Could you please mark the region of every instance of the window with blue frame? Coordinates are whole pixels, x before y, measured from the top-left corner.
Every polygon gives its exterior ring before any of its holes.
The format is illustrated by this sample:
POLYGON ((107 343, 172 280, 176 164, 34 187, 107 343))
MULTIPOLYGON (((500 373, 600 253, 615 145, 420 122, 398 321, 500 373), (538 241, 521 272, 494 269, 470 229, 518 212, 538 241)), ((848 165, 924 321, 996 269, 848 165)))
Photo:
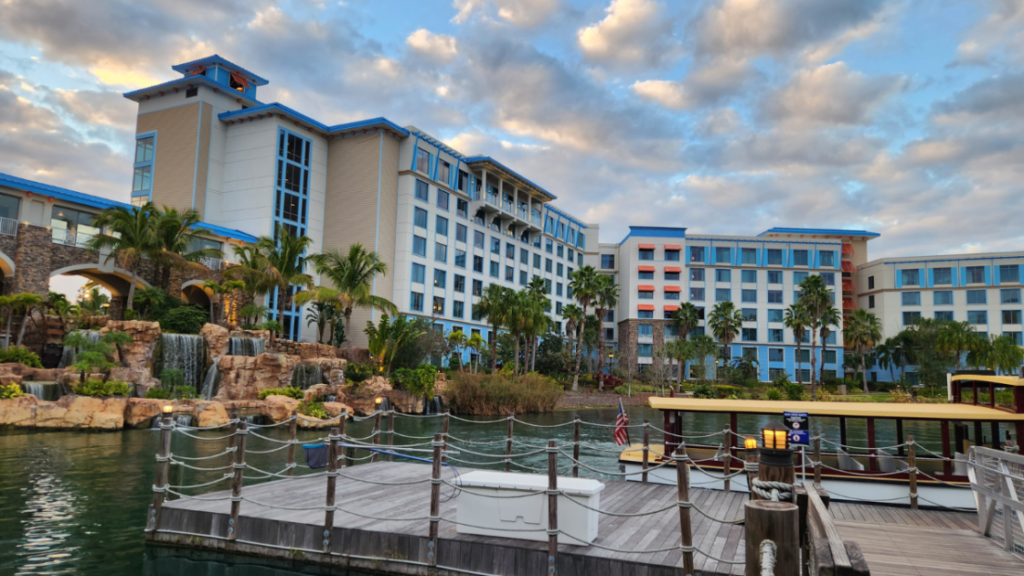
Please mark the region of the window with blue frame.
POLYGON ((426 238, 418 236, 414 236, 413 240, 412 251, 414 255, 422 257, 426 257, 426 238))
POLYGON ((969 310, 967 313, 967 320, 969 324, 976 325, 982 325, 987 324, 987 311, 983 310, 969 310))
POLYGON ((680 281, 680 272, 675 272, 666 271, 664 274, 664 281, 680 281))
POLYGON ((704 301, 705 297, 705 292, 703 288, 690 288, 689 295, 689 301, 704 301))
POLYGON ((831 251, 819 251, 820 265, 822 267, 835 267, 835 252, 831 251))
POLYGON ((784 322, 784 311, 781 309, 767 309, 767 316, 768 322, 784 322))
POLYGON ((427 211, 420 208, 414 208, 414 226, 420 228, 427 229, 428 215, 427 211))
POLYGON ((428 175, 430 172, 431 159, 432 155, 423 149, 417 148, 415 164, 415 169, 420 172, 428 175))
POLYGON ((941 321, 946 321, 950 322, 954 321, 954 311, 934 311, 934 319, 941 321))
POLYGON ((479 273, 483 273, 483 256, 473 255, 473 271, 479 273))
POLYGON ((447 245, 443 244, 439 242, 435 242, 435 250, 434 259, 439 262, 446 263, 447 261, 447 245))
MULTIPOLYGON (((277 172, 275 182, 275 205, 274 218, 276 239, 279 225, 291 236, 300 237, 306 234, 308 210, 310 167, 312 150, 312 141, 282 128, 279 128, 276 161, 277 172)), ((284 329, 284 335, 287 339, 298 340, 301 327, 301 310, 295 304, 293 299, 288 298, 289 305, 285 309, 284 318, 277 318, 276 305, 278 295, 276 290, 270 294, 270 311, 267 318, 279 321, 284 329)))
POLYGON ((917 321, 921 319, 921 312, 917 311, 911 312, 903 312, 902 319, 904 326, 914 325, 917 321))
POLYGON ((939 306, 940 305, 953 305, 953 291, 933 291, 933 305, 939 306))
POLYGON ((411 292, 410 299, 410 310, 417 312, 422 312, 423 310, 424 295, 421 293, 411 292))
POLYGON ((768 360, 771 362, 784 362, 784 348, 768 348, 768 360))
POLYGON ((716 282, 731 282, 731 269, 715 269, 715 278, 716 282))
POLYGON ((757 270, 741 270, 741 281, 744 283, 757 283, 757 270))
POLYGON ((743 289, 741 292, 741 301, 745 303, 757 303, 757 290, 751 289, 743 289))
POLYGON ((665 261, 680 261, 680 250, 674 249, 665 249, 664 253, 665 257, 665 261))
POLYGON ((452 316, 456 318, 464 318, 464 307, 465 305, 463 301, 453 301, 452 316))
POLYGON ((690 281, 704 281, 705 277, 705 270, 702 268, 690 268, 690 281))
POLYGON ((780 290, 768 290, 767 293, 767 302, 774 304, 783 304, 783 292, 780 290))
POLYGON ((1014 342, 1018 346, 1022 346, 1022 342, 1024 342, 1024 338, 1022 338, 1022 332, 1016 331, 1011 332, 1003 332, 1003 335, 1010 337, 1014 342))
POLYGON ((920 286, 920 271, 917 269, 906 269, 899 271, 901 275, 901 282, 903 286, 920 286))
POLYGON ((825 350, 823 356, 823 360, 825 364, 836 364, 837 359, 837 355, 836 351, 832 350, 825 350))
POLYGON ((774 343, 782 343, 784 340, 784 330, 782 329, 772 328, 768 330, 768 341, 774 343))
POLYGON ((638 344, 638 356, 643 358, 647 358, 652 357, 653 351, 653 344, 638 344))
POLYGON ((717 288, 716 291, 716 302, 720 302, 731 301, 731 289, 725 288, 717 288))
POLYGON ((615 269, 615 256, 612 254, 602 254, 600 262, 601 269, 615 269))
POLYGON ((1020 283, 1020 269, 1019 265, 999 265, 1000 283, 1020 283))
POLYGON ((435 230, 438 235, 447 236, 448 234, 448 219, 438 215, 436 218, 436 223, 435 230))
POLYGON ((644 261, 654 261, 654 249, 639 249, 639 260, 644 261))
POLYGON ((491 238, 491 253, 500 255, 501 249, 501 240, 497 238, 491 238))
POLYGON ((654 315, 654 310, 638 310, 638 319, 653 319, 654 315))
POLYGON ((835 286, 835 273, 829 272, 821 272, 821 276, 825 285, 828 286, 835 286))
POLYGON ((965 268, 966 279, 966 283, 985 283, 985 266, 973 266, 965 268))
POLYGON ((757 265, 757 252, 755 248, 741 248, 741 263, 745 265, 757 265))
POLYGON ((935 268, 931 270, 934 285, 952 285, 952 269, 947 267, 945 268, 935 268))
POLYGON ((741 328, 741 340, 751 342, 757 341, 757 328, 741 328))
POLYGON ((465 276, 459 275, 454 276, 453 288, 454 292, 459 293, 465 293, 465 276))
POLYGON ((769 270, 767 273, 767 278, 768 284, 782 284, 782 271, 774 270, 769 270))
POLYGON ((966 290, 966 296, 967 304, 986 304, 987 302, 986 290, 966 290))
POLYGON ((705 258, 705 247, 699 246, 692 246, 689 248, 690 256, 690 262, 704 262, 705 258))
POLYGON ((1017 288, 1012 289, 1000 289, 1000 304, 1021 303, 1021 289, 1017 288))
POLYGON ((1001 310, 1002 322, 1004 324, 1021 324, 1021 310, 1001 310))
POLYGON ((793 285, 799 285, 809 276, 809 272, 793 272, 793 285))
POLYGON ((793 263, 794 266, 809 266, 809 254, 808 250, 794 250, 793 253, 794 262, 793 263))
POLYGON ((152 199, 152 188, 153 166, 155 154, 156 136, 154 132, 137 137, 135 154, 133 183, 131 196, 133 205, 141 206, 152 199))
POLYGON ((654 299, 654 290, 638 290, 638 299, 650 300, 654 299))
POLYGON ((500 266, 498 262, 492 261, 491 260, 489 268, 489 275, 494 278, 499 278, 500 270, 500 266))
POLYGON ((425 281, 425 266, 417 263, 412 263, 412 277, 411 281, 414 283, 418 283, 423 284, 425 281))
POLYGON ((750 321, 757 322, 757 308, 742 308, 741 313, 744 321, 750 321))
POLYGON ((731 248, 727 247, 715 247, 715 263, 722 264, 731 264, 731 248))
POLYGON ((921 293, 916 291, 911 292, 904 292, 901 294, 903 306, 921 306, 921 293))
POLYGON ((783 265, 783 251, 780 249, 767 249, 766 259, 768 265, 783 265))
POLYGON ((442 289, 446 288, 446 280, 447 276, 446 271, 439 269, 434 269, 434 286, 442 289))
POLYGON ((654 279, 654 271, 638 271, 638 279, 643 280, 650 280, 654 279))

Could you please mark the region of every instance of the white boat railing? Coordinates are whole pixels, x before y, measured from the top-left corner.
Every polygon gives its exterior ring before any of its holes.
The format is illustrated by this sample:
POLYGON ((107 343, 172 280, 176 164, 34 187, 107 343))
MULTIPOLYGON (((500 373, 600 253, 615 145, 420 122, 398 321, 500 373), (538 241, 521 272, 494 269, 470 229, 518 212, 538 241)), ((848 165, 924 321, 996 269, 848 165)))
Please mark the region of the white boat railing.
POLYGON ((1024 560, 1024 455, 982 447, 972 446, 968 453, 968 475, 975 496, 979 518, 979 529, 982 534, 1003 544, 1004 549, 1024 560))

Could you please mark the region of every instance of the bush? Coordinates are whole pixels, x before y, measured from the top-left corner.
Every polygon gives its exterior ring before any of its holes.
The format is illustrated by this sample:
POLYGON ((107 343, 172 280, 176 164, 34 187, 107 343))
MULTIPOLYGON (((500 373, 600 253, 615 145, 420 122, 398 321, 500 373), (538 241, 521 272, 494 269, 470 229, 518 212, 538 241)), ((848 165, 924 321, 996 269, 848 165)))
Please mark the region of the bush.
POLYGON ((171 395, 170 390, 158 387, 148 389, 144 397, 148 399, 170 399, 171 395))
POLYGON ((275 395, 284 396, 295 399, 302 399, 304 395, 303 390, 297 387, 289 387, 285 388, 269 388, 259 392, 258 396, 260 400, 265 400, 268 396, 275 395))
POLYGON ((314 400, 309 401, 302 401, 297 408, 297 412, 306 416, 317 418, 322 420, 327 419, 330 417, 322 402, 314 400))
POLYGON ((767 391, 766 396, 768 400, 779 401, 783 399, 782 393, 776 388, 772 388, 767 391))
POLYGON ((512 380, 499 374, 475 374, 463 373, 453 375, 446 388, 447 400, 452 412, 463 414, 496 414, 541 412, 552 411, 563 392, 562 386, 552 379, 532 372, 512 380))
POLYGON ((362 383, 373 375, 373 366, 367 363, 350 363, 346 370, 345 375, 347 381, 353 383, 362 383))
POLYGON ((401 368, 395 371, 390 377, 395 388, 405 391, 415 396, 424 396, 433 397, 434 393, 434 386, 437 374, 437 368, 430 365, 422 365, 416 369, 401 368))
POLYGON ((0 385, 0 399, 10 399, 19 397, 24 394, 20 386, 16 383, 12 383, 7 385, 0 385))
POLYGON ((115 380, 109 380, 105 381, 93 378, 73 386, 73 389, 76 394, 83 396, 99 397, 122 396, 128 396, 130 392, 130 385, 126 382, 115 380))
POLYGON ((693 396, 696 398, 702 398, 707 399, 716 398, 717 395, 713 387, 707 384, 700 384, 694 387, 693 396))
POLYGON ((184 372, 179 369, 165 368, 160 372, 161 387, 169 390, 173 390, 176 388, 184 385, 184 372))
POLYGON ((793 401, 797 401, 802 400, 804 392, 803 386, 800 384, 793 383, 789 383, 784 387, 786 399, 793 401))
POLYGON ((613 390, 616 394, 623 395, 628 395, 630 392, 635 393, 655 393, 656 391, 655 387, 648 385, 642 385, 634 384, 630 387, 629 385, 622 385, 616 386, 613 390))
POLYGON ((13 362, 17 362, 31 367, 42 368, 42 365, 39 356, 24 347, 18 346, 16 347, 8 347, 0 350, 0 363, 13 362))
POLYGON ((183 334, 198 334, 208 318, 207 312, 197 307, 188 306, 184 306, 166 311, 159 320, 160 327, 163 332, 183 334))

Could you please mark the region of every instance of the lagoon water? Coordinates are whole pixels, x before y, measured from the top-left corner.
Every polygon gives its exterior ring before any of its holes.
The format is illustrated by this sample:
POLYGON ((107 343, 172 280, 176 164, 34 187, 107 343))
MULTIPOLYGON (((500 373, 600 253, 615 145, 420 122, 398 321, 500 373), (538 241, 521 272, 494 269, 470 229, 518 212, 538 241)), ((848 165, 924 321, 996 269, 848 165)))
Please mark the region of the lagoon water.
MULTIPOLYGON (((0 575, 74 574, 80 576, 133 576, 236 575, 281 576, 325 573, 314 567, 258 565, 250 558, 210 557, 145 546, 143 531, 147 508, 152 498, 158 430, 148 429, 109 433, 0 431, 0 575)), ((546 414, 522 416, 522 420, 545 428, 515 424, 516 440, 538 446, 549 438, 571 443, 572 426, 549 427, 572 421, 571 410, 546 414)), ((598 469, 617 471, 615 444, 609 427, 582 426, 582 442, 610 452, 585 451, 583 461, 598 469)), ((452 420, 450 435, 481 443, 505 438, 506 423, 474 424, 452 420)), ((175 434, 171 452, 189 457, 220 453, 226 441, 201 442, 175 434)), ((396 431, 407 436, 427 436, 440 430, 441 418, 397 417, 396 431)), ((688 433, 701 434, 723 429, 728 420, 725 415, 687 415, 683 427, 688 433)), ((928 448, 938 450, 939 431, 935 424, 918 424, 907 421, 904 428, 928 448)), ((247 462, 263 470, 281 470, 284 466, 284 451, 269 455, 248 454, 247 462)), ((616 409, 577 411, 582 420, 608 425, 614 424, 616 409)), ((877 421, 878 446, 895 443, 895 424, 890 421, 877 421)), ((661 427, 661 414, 650 409, 628 408, 632 425, 648 417, 654 426, 661 427)), ((185 471, 176 484, 199 484, 216 478, 219 473, 185 471)), ((754 434, 768 418, 751 416, 739 418, 740 433, 754 434)), ((865 445, 864 421, 850 421, 848 441, 855 445, 865 445)), ((370 435, 371 421, 348 423, 347 435, 358 438, 370 435)), ((827 437, 838 442, 838 423, 833 419, 820 419, 811 426, 821 426, 827 437)), ((474 450, 495 453, 494 461, 503 458, 504 444, 474 446, 474 450)), ((540 453, 524 461, 525 466, 545 468, 547 455, 540 453)), ((325 436, 324 432, 299 430, 299 440, 310 441, 325 436)), ((250 436, 249 449, 260 450, 277 447, 250 436)), ((288 431, 275 428, 260 433, 284 439, 288 431)), ((463 453, 459 459, 480 462, 487 459, 463 453)), ((396 445, 424 441, 395 437, 396 445)), ((661 442, 660 433, 651 433, 652 444, 661 442)), ((200 433, 209 437, 224 435, 222 431, 200 433)), ((634 442, 641 440, 639 430, 632 431, 634 442)), ((518 446, 514 452, 530 451, 527 446, 518 446)), ((581 468, 581 475, 600 477, 581 468)), ((302 462, 302 449, 296 451, 297 460, 302 462)), ((338 494, 339 505, 344 502, 344 494, 338 494)), ((222 465, 219 459, 206 466, 222 465)), ((500 468, 500 464, 476 467, 500 468)), ((454 466, 473 466, 453 461, 454 466)))

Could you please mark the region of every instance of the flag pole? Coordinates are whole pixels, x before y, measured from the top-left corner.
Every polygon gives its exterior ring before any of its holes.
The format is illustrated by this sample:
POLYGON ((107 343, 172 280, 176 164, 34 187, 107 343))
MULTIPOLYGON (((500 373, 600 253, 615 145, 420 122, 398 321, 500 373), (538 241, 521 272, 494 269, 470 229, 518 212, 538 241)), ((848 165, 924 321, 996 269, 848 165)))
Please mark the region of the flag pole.
POLYGON ((620 410, 626 418, 626 426, 625 424, 624 429, 626 436, 627 442, 626 444, 628 448, 632 443, 629 434, 629 428, 628 415, 625 410, 622 402, 621 395, 619 399, 620 406, 620 410))

